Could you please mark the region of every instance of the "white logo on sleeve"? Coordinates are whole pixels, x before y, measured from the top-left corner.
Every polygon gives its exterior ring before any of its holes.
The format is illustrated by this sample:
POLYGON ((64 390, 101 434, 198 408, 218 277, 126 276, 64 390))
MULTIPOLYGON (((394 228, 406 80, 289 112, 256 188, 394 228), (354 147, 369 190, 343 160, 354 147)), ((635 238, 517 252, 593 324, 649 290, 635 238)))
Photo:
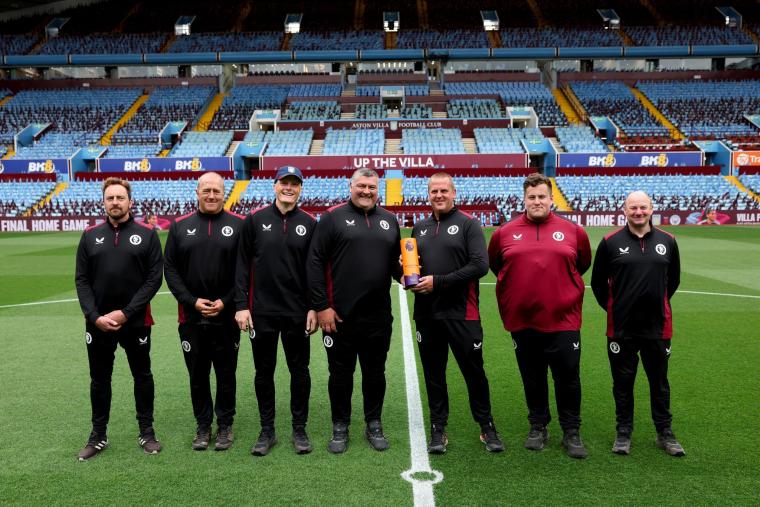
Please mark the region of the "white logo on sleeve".
POLYGON ((561 232, 558 231, 553 233, 552 238, 556 241, 560 242, 564 240, 565 238, 564 234, 561 232))
POLYGON ((665 350, 666 356, 668 356, 668 358, 671 354, 671 347, 666 347, 665 350))
POLYGON ((512 338, 513 348, 516 350, 518 346, 517 345, 516 341, 513 339, 512 338))
POLYGON ((350 220, 345 219, 346 226, 355 226, 355 221, 354 219, 350 220))
POLYGON ((142 240, 142 238, 138 235, 135 234, 135 235, 130 236, 129 241, 131 244, 136 246, 141 244, 142 240))
POLYGON ((95 240, 96 245, 102 245, 104 242, 105 237, 100 237, 102 238, 96 238, 96 242, 95 240))
POLYGON ((333 339, 329 335, 325 335, 323 338, 323 343, 326 348, 331 348, 333 345, 333 339))
POLYGON ((250 340, 254 340, 256 336, 256 332, 255 329, 251 328, 249 332, 249 336, 250 340))
POLYGON ((427 232, 427 229, 425 229, 420 231, 420 237, 425 236, 427 232))
POLYGON ((573 349, 574 351, 579 350, 580 346, 580 342, 573 342, 572 345, 573 345, 573 349))
POLYGON ((191 348, 191 344, 187 341, 182 341, 181 344, 183 349, 186 353, 190 352, 191 348))
POLYGON ((387 230, 390 228, 390 224, 385 220, 381 220, 379 223, 380 227, 385 230, 387 230))
POLYGON ((617 354, 621 351, 620 346, 617 342, 613 341, 611 343, 610 341, 609 347, 610 351, 614 354, 617 354))
POLYGON ((621 255, 629 254, 629 251, 630 247, 627 247, 623 248, 619 247, 619 251, 621 255))
POLYGON ((513 234, 512 236, 514 240, 521 240, 523 235, 522 236, 522 232, 521 234, 513 234))
POLYGON ((422 341, 422 336, 420 332, 418 331, 416 331, 416 339, 418 343, 421 343, 422 341))
POLYGON ((262 224, 262 231, 268 232, 271 231, 272 225, 270 224, 262 224))
POLYGON ((138 338, 138 341, 139 345, 146 345, 148 342, 148 336, 143 337, 145 338, 138 338))
POLYGON ((459 227, 456 225, 451 225, 447 230, 448 234, 450 235, 454 235, 458 233, 459 231, 459 227))
POLYGON ((298 236, 305 236, 307 232, 307 230, 305 226, 303 225, 298 225, 295 230, 295 231, 298 236))
POLYGON ((197 228, 193 228, 195 229, 186 229, 187 233, 187 236, 195 236, 197 228))
POLYGON ((481 350, 483 345, 482 341, 480 342, 478 342, 474 343, 473 348, 473 350, 481 350))
POLYGON ((88 332, 86 332, 85 337, 86 342, 87 344, 91 344, 93 339, 92 340, 92 335, 88 332))
POLYGON ((221 232, 223 236, 228 237, 232 236, 234 232, 234 229, 230 226, 224 226, 221 230, 221 232))
POLYGON ((655 246, 655 251, 660 255, 665 255, 667 251, 667 249, 665 245, 660 243, 655 246))

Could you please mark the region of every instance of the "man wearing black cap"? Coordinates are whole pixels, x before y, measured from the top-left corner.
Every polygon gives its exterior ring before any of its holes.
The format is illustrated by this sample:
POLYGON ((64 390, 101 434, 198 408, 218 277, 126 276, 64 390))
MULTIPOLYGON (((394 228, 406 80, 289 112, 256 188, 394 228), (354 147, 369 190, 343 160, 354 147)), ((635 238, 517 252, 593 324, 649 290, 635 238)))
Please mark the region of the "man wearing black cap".
POLYGON ((378 206, 379 177, 374 170, 361 169, 354 172, 350 181, 350 201, 331 208, 322 215, 310 248, 307 271, 312 305, 317 311, 329 365, 328 388, 332 410, 333 436, 328 445, 328 452, 341 453, 346 451, 351 413, 351 400, 357 357, 362 371, 362 388, 366 426, 365 436, 375 450, 382 451, 390 447, 382 429, 381 416, 386 386, 385 366, 392 330, 390 287, 392 278, 400 279, 400 231, 395 215, 378 206))
POLYGON ((252 348, 255 370, 254 384, 260 413, 261 432, 251 451, 254 456, 265 456, 277 442, 275 430, 275 397, 274 374, 276 365, 278 337, 281 337, 291 380, 292 441, 297 454, 311 453, 312 447, 305 429, 307 423, 311 382, 309 370, 310 347, 309 336, 317 330, 317 313, 309 309, 305 267, 308 249, 316 223, 314 217, 300 209, 297 204, 302 190, 303 176, 298 168, 286 166, 277 170, 274 185, 275 200, 273 204, 253 211, 246 217, 238 252, 236 279, 236 323, 241 330, 249 332, 252 348))
POLYGON ((190 380, 191 398, 197 429, 192 445, 193 450, 206 450, 211 438, 211 427, 215 411, 218 427, 214 449, 218 451, 230 449, 234 439, 232 429, 236 403, 236 372, 240 335, 234 320, 235 266, 238 242, 242 227, 242 217, 224 210, 224 180, 218 173, 209 172, 199 177, 196 192, 199 210, 191 214, 178 218, 170 228, 165 247, 165 276, 169 287, 178 302, 179 335, 190 380), (216 401, 212 398, 209 376, 212 365, 216 376, 216 401))

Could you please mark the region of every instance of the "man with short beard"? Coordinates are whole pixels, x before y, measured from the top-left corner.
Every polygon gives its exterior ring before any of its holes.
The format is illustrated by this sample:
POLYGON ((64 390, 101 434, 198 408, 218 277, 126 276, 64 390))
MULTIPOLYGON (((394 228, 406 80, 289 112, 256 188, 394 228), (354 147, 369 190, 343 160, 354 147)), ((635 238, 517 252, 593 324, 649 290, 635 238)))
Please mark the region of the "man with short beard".
POLYGON ((85 461, 97 455, 109 445, 106 432, 109 419, 111 402, 111 379, 117 345, 124 347, 134 381, 134 393, 139 431, 138 442, 146 454, 156 454, 162 450, 153 428, 154 383, 150 363, 150 339, 153 322, 149 302, 161 286, 163 261, 159 238, 153 229, 134 220, 130 210, 133 204, 130 183, 119 178, 107 178, 103 184, 103 201, 107 216, 103 223, 90 227, 83 233, 77 250, 75 282, 80 305, 86 321, 86 340, 91 381, 92 429, 88 442, 78 455, 79 461, 85 461))

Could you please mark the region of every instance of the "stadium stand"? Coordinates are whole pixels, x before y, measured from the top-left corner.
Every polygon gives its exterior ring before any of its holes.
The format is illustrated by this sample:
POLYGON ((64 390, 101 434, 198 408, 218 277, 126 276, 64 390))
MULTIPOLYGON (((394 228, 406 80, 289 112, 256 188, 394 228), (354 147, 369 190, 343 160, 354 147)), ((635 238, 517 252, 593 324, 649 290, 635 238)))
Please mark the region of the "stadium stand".
MULTIPOLYGON (((428 85, 412 85, 404 84, 404 94, 407 96, 428 96, 430 93, 428 85)), ((380 85, 358 85, 356 88, 356 96, 380 96, 380 85)))
POLYGON ((269 134, 267 147, 265 153, 268 155, 308 155, 310 147, 314 134, 312 129, 306 130, 286 130, 276 131, 269 134))
POLYGON ((758 203, 720 176, 714 175, 694 175, 686 177, 679 175, 641 175, 637 176, 557 176, 556 182, 572 208, 579 211, 613 211, 620 210, 628 193, 635 190, 643 190, 651 196, 655 210, 701 211, 708 207, 721 210, 733 209, 737 210, 758 209, 758 203))
POLYGON ((56 183, 47 181, 34 182, 14 181, 2 181, 0 184, 0 216, 15 217, 20 216, 25 212, 35 205, 44 197, 54 190, 56 183))
MULTIPOLYGON (((197 204, 197 198, 194 192, 198 182, 194 176, 192 179, 172 180, 138 180, 132 181, 132 197, 134 201, 133 213, 138 216, 143 216, 149 213, 178 216, 195 211, 197 204)), ((49 203, 34 212, 34 216, 47 216, 51 217, 68 216, 101 216, 103 213, 100 181, 72 181, 68 187, 59 194, 51 199, 49 203)), ((225 184, 225 198, 229 194, 235 182, 227 180, 225 184)))
POLYGON ((335 97, 340 96, 342 88, 340 84, 299 84, 291 86, 291 87, 288 93, 288 97, 335 97))
POLYGON ((636 98, 628 87, 620 81, 599 81, 587 82, 571 82, 571 88, 588 113, 593 116, 609 116, 626 135, 645 136, 668 136, 669 132, 636 98))
MULTIPOLYGON (((513 211, 519 211, 522 205, 523 190, 522 185, 524 177, 497 176, 479 177, 475 176, 465 177, 454 176, 454 180, 457 191, 457 204, 462 205, 493 205, 505 216, 509 217, 513 211)), ((424 206, 428 205, 428 192, 427 188, 428 178, 410 177, 404 180, 403 186, 404 204, 424 206)), ((498 223, 491 217, 491 223, 498 223)))
POLYGON ((418 129, 403 129, 401 145, 405 154, 426 154, 430 153, 443 154, 450 154, 465 153, 464 143, 463 145, 461 130, 457 129, 427 129, 422 128, 418 129))
POLYGON ((544 139, 539 129, 489 128, 475 128, 474 134, 479 153, 526 153, 520 141, 531 139, 544 139))
POLYGON ((283 115, 283 119, 288 120, 305 120, 309 119, 316 120, 340 119, 341 112, 341 108, 336 101, 320 101, 302 102, 294 101, 289 104, 288 108, 283 115))
POLYGON ((428 48, 485 48, 489 47, 488 40, 483 30, 473 30, 457 29, 444 31, 432 30, 422 30, 412 29, 410 30, 404 30, 399 33, 397 46, 401 49, 428 48))
POLYGON ((150 98, 137 112, 113 137, 113 143, 139 143, 143 144, 155 142, 160 131, 171 121, 187 121, 189 128, 193 126, 206 103, 210 100, 214 92, 213 88, 209 86, 175 86, 171 87, 158 87, 150 94, 150 98))
POLYGON ((370 49, 383 49, 384 45, 383 32, 379 31, 363 30, 359 31, 353 30, 348 31, 340 31, 318 32, 302 31, 292 37, 290 41, 290 50, 347 50, 370 49))
POLYGON ((383 129, 328 129, 324 142, 323 155, 336 155, 365 154, 379 155, 384 153, 385 137, 383 129))
MULTIPOLYGON (((349 196, 349 176, 339 177, 332 176, 328 177, 306 176, 304 180, 303 189, 299 203, 303 207, 329 207, 346 201, 349 196)), ((259 177, 251 179, 245 191, 237 202, 233 205, 232 210, 241 213, 247 213, 272 202, 272 179, 259 177)), ((385 193, 385 180, 381 177, 378 190, 381 205, 384 201, 385 193)))
POLYGON ((215 115, 209 128, 211 130, 248 130, 250 119, 256 109, 280 109, 287 98, 290 89, 290 85, 240 85, 234 87, 224 99, 220 108, 215 115))
POLYGON ((739 176, 739 181, 746 187, 756 194, 760 195, 760 174, 743 174, 739 176))
POLYGON ((111 158, 115 159, 124 158, 142 158, 153 157, 160 153, 161 147, 157 144, 147 144, 143 145, 139 144, 119 145, 112 144, 107 147, 107 151, 103 158, 111 158))
POLYGON ((158 53, 168 38, 168 34, 153 33, 151 34, 102 34, 81 36, 77 35, 63 35, 50 39, 38 50, 38 54, 117 54, 140 53, 158 53))
POLYGON ((575 153, 584 153, 605 152, 609 151, 606 145, 596 136, 590 127, 584 125, 580 126, 562 127, 556 128, 557 139, 566 152, 575 153))
POLYGON ((444 83, 445 95, 499 95, 506 106, 526 106, 533 107, 539 118, 540 125, 548 125, 563 126, 568 124, 567 119, 559 107, 549 89, 537 82, 516 81, 498 82, 448 82, 444 83))
POLYGON ((101 136, 124 114, 129 107, 140 95, 140 91, 133 88, 103 88, 88 90, 83 89, 23 90, 13 96, 0 110, 0 143, 12 143, 14 135, 32 123, 51 123, 59 133, 76 133, 81 132, 97 134, 101 136))
POLYGON ((26 54, 33 46, 37 40, 37 36, 27 35, 13 35, 5 33, 0 35, 0 53, 8 55, 17 55, 26 54))
POLYGON ((466 118, 470 119, 493 118, 503 118, 504 115, 499 104, 496 100, 486 99, 453 99, 448 102, 446 110, 448 118, 466 118))
POLYGON ((79 149, 98 142, 101 136, 97 133, 87 132, 52 132, 46 134, 32 146, 28 147, 18 147, 13 158, 18 159, 38 159, 61 158, 69 158, 79 149))
POLYGON ((219 157, 224 156, 233 139, 233 133, 230 131, 218 132, 208 131, 206 132, 188 132, 182 136, 181 142, 174 146, 169 155, 171 157, 219 157))
POLYGON ((593 47, 622 46, 623 42, 617 32, 599 28, 595 29, 551 27, 543 28, 524 28, 505 28, 500 30, 502 46, 511 48, 522 47, 593 47))
POLYGON ((625 31, 637 45, 646 46, 667 46, 696 44, 703 45, 755 44, 752 37, 740 29, 721 26, 669 26, 665 27, 643 26, 626 26, 625 31))
POLYGON ((679 130, 689 138, 698 139, 725 139, 740 138, 739 142, 752 142, 756 143, 760 141, 760 132, 742 117, 749 112, 760 112, 760 80, 727 81, 676 81, 640 82, 636 85, 679 130))
POLYGON ((283 34, 279 32, 270 31, 266 32, 253 32, 195 33, 184 36, 178 36, 168 49, 169 53, 198 52, 223 52, 246 51, 276 51, 281 49, 283 34))

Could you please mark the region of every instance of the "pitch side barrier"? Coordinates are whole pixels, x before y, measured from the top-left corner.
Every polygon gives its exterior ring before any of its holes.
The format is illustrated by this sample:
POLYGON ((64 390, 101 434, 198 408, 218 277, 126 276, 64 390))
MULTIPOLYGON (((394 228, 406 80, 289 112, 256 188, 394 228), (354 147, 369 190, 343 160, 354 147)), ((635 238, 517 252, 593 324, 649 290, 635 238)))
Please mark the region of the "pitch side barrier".
POLYGON ((186 53, 107 54, 101 55, 68 54, 62 55, 3 55, 0 64, 5 67, 34 67, 71 66, 168 65, 278 63, 390 61, 451 60, 498 60, 604 58, 723 57, 760 55, 757 44, 737 45, 704 45, 613 47, 566 47, 520 48, 425 49, 280 51, 208 52, 186 53))

